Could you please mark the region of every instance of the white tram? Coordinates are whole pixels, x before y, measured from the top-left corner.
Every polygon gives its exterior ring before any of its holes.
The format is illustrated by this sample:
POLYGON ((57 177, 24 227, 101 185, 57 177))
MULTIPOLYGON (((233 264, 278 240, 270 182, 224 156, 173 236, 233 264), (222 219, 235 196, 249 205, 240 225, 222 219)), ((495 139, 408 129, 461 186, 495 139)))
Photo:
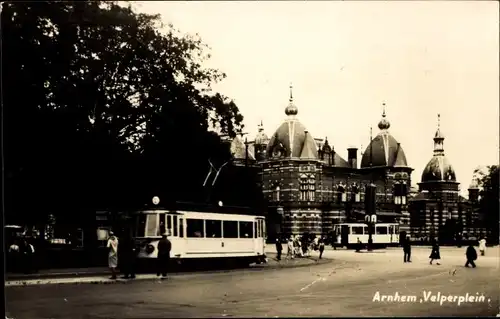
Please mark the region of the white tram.
POLYGON ((172 245, 171 258, 176 259, 178 263, 185 261, 200 261, 200 259, 231 259, 242 265, 265 262, 265 218, 260 216, 184 211, 161 210, 157 209, 137 212, 137 230, 134 238, 139 247, 138 259, 143 262, 157 257, 157 245, 162 234, 166 232, 172 245))
MULTIPOLYGON (((334 225, 334 245, 338 247, 354 247, 357 243, 359 239, 364 244, 368 243, 369 234, 367 225, 363 223, 343 223, 334 225)), ((372 234, 372 241, 374 246, 379 246, 383 247, 399 245, 399 223, 378 223, 374 225, 374 230, 372 234)))

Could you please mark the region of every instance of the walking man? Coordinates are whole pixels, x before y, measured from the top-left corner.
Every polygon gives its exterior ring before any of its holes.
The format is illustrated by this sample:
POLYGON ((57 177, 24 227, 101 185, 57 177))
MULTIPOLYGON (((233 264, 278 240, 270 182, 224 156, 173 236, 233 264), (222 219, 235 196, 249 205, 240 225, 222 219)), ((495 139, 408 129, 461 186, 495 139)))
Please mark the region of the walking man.
POLYGON ((319 249, 319 259, 322 259, 322 257, 325 247, 324 238, 322 238, 318 241, 319 249))
POLYGON ((411 244, 410 237, 408 236, 403 244, 404 256, 404 262, 411 262, 411 244))
POLYGON ((167 279, 167 273, 170 260, 171 243, 167 238, 167 233, 162 234, 162 238, 159 242, 157 248, 158 248, 157 267, 157 275, 159 278, 161 273, 162 279, 167 279))
POLYGON ((277 260, 280 261, 281 259, 282 249, 283 249, 281 241, 279 237, 276 240, 276 246, 277 256, 277 260))
POLYGON ((135 278, 136 258, 136 253, 135 244, 132 238, 129 233, 125 233, 124 238, 122 238, 120 245, 120 253, 121 255, 119 259, 120 261, 120 269, 124 275, 123 278, 126 279, 130 278, 133 279, 135 278))
POLYGON ((110 231, 109 234, 109 238, 107 243, 108 253, 108 265, 110 269, 112 274, 111 279, 117 279, 116 274, 117 276, 116 270, 118 263, 118 238, 116 237, 112 231, 110 231))
POLYGON ((465 267, 468 267, 469 263, 473 268, 476 268, 475 262, 474 262, 477 258, 477 253, 473 245, 469 245, 469 246, 466 251, 466 255, 467 261, 465 265, 465 267))

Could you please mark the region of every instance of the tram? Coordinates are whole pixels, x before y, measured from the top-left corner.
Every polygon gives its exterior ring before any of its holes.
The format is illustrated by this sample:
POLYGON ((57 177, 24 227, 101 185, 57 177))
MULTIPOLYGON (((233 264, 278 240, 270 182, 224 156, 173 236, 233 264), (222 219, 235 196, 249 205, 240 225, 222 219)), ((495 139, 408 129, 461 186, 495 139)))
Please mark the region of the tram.
POLYGON ((134 238, 139 249, 138 257, 140 262, 145 263, 157 257, 158 252, 157 246, 162 234, 166 233, 172 245, 170 257, 180 264, 191 261, 201 262, 202 260, 215 261, 230 260, 238 265, 247 266, 252 263, 261 263, 266 261, 265 250, 265 239, 266 235, 265 218, 261 216, 224 213, 158 209, 154 209, 136 212, 136 230, 134 238))
MULTIPOLYGON (((364 245, 368 243, 369 234, 367 225, 363 223, 343 223, 334 225, 333 231, 334 235, 334 245, 337 247, 342 247, 353 248, 358 242, 358 238, 364 245)), ((378 223, 374 225, 374 230, 372 234, 373 247, 378 247, 399 246, 399 223, 378 223)))

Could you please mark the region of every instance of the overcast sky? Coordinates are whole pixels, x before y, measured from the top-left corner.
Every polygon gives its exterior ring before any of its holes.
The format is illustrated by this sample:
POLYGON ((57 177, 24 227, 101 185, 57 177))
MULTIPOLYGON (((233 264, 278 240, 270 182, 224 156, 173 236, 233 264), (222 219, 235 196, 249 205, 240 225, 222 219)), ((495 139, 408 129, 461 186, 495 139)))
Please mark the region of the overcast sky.
POLYGON ((422 171, 433 154, 433 138, 437 125, 437 114, 441 113, 441 129, 445 136, 445 153, 456 171, 462 190, 467 189, 476 166, 497 164, 499 159, 499 10, 497 1, 453 1, 445 2, 387 1, 255 2, 136 2, 135 6, 140 12, 161 14, 164 22, 171 23, 185 33, 199 34, 204 42, 212 48, 212 59, 206 64, 227 73, 227 78, 214 89, 235 100, 244 118, 245 130, 253 138, 262 119, 267 135, 272 135, 285 117, 284 110, 288 102, 289 86, 292 82, 294 98, 299 111, 298 118, 315 137, 327 138, 343 158, 347 158, 347 146, 367 147, 369 141, 369 130, 372 125, 374 136, 379 130, 377 125, 381 117, 383 101, 387 103, 387 117, 391 124, 390 132, 401 144, 406 154, 409 166, 413 167, 412 184, 420 182, 422 171))

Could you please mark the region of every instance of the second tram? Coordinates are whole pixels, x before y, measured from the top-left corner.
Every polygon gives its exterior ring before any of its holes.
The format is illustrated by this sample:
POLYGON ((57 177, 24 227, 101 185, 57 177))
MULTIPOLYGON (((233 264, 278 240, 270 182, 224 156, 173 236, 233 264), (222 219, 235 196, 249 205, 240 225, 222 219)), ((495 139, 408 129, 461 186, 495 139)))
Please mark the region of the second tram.
MULTIPOLYGON (((343 223, 334 225, 333 234, 334 232, 334 245, 337 247, 342 247, 353 248, 358 243, 358 239, 364 244, 368 243, 369 234, 368 225, 361 223, 343 223)), ((379 223, 374 226, 372 237, 373 247, 379 247, 396 246, 400 244, 399 236, 399 224, 395 223, 379 223)))

